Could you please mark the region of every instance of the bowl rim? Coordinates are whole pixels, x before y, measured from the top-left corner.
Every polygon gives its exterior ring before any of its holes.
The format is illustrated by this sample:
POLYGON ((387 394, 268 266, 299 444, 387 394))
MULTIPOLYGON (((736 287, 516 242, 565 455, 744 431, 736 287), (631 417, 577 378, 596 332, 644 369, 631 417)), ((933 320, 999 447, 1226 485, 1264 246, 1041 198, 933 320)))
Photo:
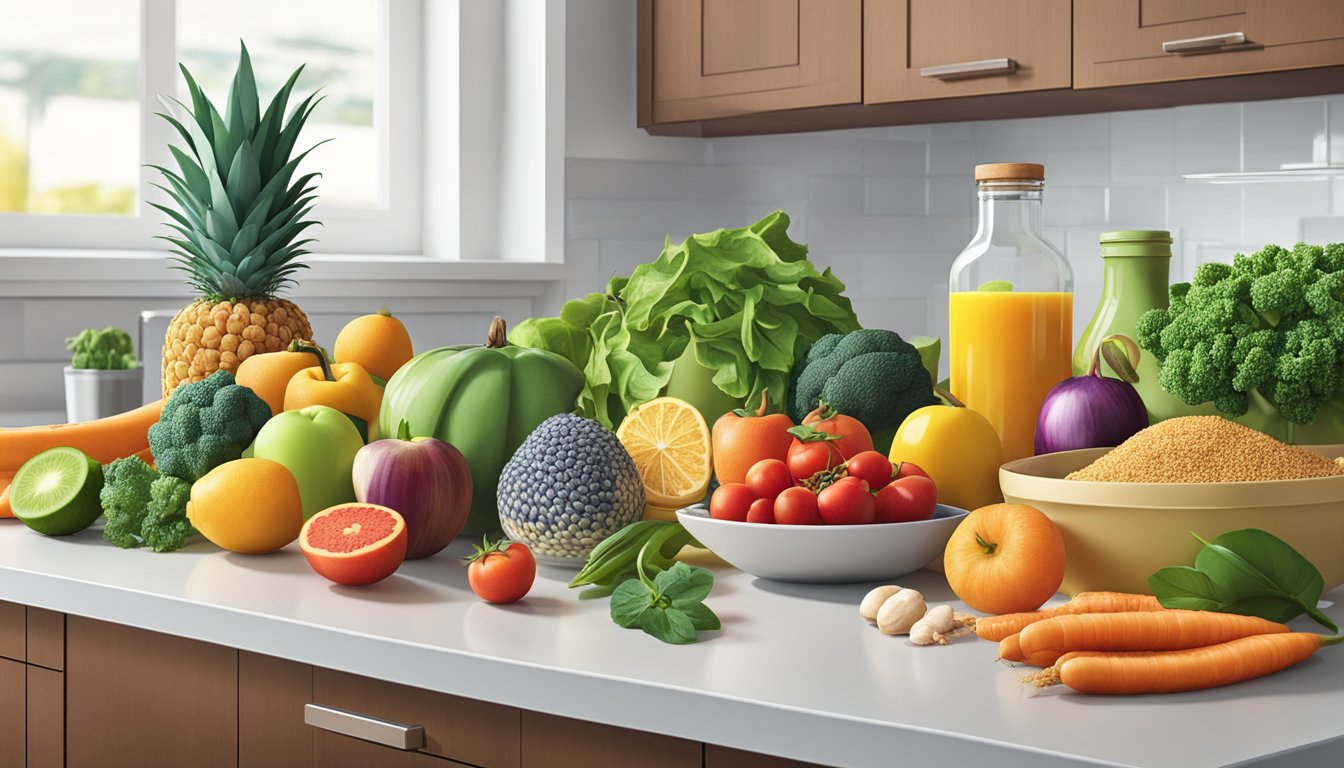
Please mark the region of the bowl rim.
POLYGON ((751 523, 743 521, 725 520, 709 517, 706 504, 694 504, 675 510, 679 522, 689 517, 698 522, 731 527, 793 531, 838 531, 851 533, 855 531, 891 531, 902 527, 908 529, 915 526, 928 526, 934 524, 944 524, 950 520, 959 520, 970 514, 968 510, 945 504, 937 504, 934 516, 923 520, 888 523, 875 523, 844 525, 808 525, 751 523))
MULTIPOLYGON (((1029 470, 1046 461, 1067 461, 1071 458, 1088 459, 1080 467, 1110 452, 1113 448, 1091 448, 1033 456, 1005 463, 999 469, 1000 485, 1005 496, 1048 502, 1126 508, 1210 509, 1236 507, 1290 507, 1344 501, 1344 475, 1310 478, 1212 483, 1145 483, 1069 480, 1052 475, 1036 474, 1029 470)), ((1332 458, 1344 455, 1344 444, 1299 446, 1332 458)))

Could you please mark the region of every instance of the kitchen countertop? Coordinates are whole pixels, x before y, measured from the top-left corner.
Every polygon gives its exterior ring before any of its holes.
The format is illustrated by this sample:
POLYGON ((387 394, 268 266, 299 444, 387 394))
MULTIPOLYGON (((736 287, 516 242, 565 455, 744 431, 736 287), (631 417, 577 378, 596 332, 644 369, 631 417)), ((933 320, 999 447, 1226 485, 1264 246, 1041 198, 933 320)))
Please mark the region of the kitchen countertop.
MULTIPOLYGON (((904 638, 885 637, 857 617, 857 603, 870 585, 818 586, 781 584, 720 567, 709 603, 725 626, 691 646, 671 646, 609 622, 607 601, 580 601, 564 584, 572 574, 543 567, 529 597, 512 607, 483 604, 469 590, 460 556, 471 547, 460 541, 434 558, 407 563, 393 578, 366 588, 335 587, 311 571, 294 545, 275 555, 249 556, 222 552, 202 541, 172 555, 114 549, 95 528, 66 539, 43 538, 12 520, 0 522, 0 599, 253 651, 470 698, 822 763, 853 766, 992 764, 997 767, 1076 765, 1177 766, 1344 765, 1344 649, 1325 649, 1309 660, 1268 678, 1205 692, 1145 697, 1086 697, 1054 689, 1040 693, 1016 682, 1023 669, 996 663, 996 644, 968 638, 947 647, 914 647, 904 638)), ((940 574, 922 570, 898 581, 923 592, 931 604, 954 599, 940 574)), ((1344 624, 1343 587, 1327 595, 1327 613, 1344 624)), ((1294 629, 1318 629, 1300 618, 1294 629)))

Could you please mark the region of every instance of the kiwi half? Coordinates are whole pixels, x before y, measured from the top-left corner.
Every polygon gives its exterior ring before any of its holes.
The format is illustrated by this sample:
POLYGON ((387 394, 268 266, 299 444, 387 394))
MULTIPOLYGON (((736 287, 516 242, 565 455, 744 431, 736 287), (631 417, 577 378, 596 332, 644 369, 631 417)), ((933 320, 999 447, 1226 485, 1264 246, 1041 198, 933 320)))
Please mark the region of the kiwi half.
POLYGON ((45 535, 60 536, 76 533, 89 527, 102 513, 99 496, 104 480, 100 464, 75 448, 57 447, 39 453, 23 465, 14 476, 10 490, 11 507, 14 515, 32 529, 45 535))

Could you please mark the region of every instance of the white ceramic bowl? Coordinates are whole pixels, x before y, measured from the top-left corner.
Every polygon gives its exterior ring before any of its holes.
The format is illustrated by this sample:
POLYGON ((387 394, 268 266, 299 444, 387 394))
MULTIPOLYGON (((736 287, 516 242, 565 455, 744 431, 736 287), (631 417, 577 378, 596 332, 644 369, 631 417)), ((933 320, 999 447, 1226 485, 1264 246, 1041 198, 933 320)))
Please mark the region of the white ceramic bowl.
POLYGON ((939 504, 932 519, 921 521, 879 524, 825 526, 760 524, 711 519, 705 507, 699 505, 677 511, 678 520, 701 543, 719 557, 736 567, 758 577, 781 581, 819 583, 848 583, 881 580, 912 572, 941 557, 947 541, 968 511, 939 504))

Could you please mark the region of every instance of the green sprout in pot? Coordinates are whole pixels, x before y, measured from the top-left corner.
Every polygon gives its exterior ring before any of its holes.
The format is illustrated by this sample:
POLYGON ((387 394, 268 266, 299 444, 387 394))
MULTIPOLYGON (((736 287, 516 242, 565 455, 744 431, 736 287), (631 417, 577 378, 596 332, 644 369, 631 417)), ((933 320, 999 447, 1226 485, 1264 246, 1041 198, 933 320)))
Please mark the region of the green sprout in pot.
POLYGON ((71 367, 77 369, 108 370, 126 370, 138 367, 133 341, 127 332, 119 328, 109 326, 102 329, 85 329, 75 336, 66 339, 66 347, 72 354, 71 367))

